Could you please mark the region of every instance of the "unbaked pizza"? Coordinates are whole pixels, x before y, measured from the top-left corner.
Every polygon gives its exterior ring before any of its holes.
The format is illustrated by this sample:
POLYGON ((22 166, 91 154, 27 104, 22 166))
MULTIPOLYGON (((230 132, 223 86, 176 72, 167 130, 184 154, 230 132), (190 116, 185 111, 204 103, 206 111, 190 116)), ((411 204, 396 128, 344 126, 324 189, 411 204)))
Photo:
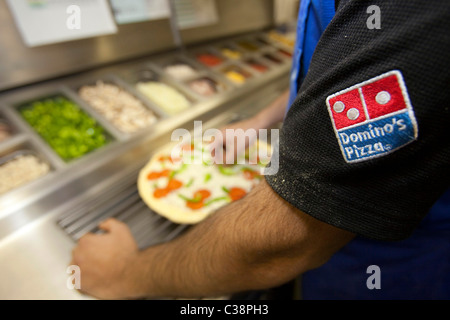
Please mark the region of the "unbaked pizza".
POLYGON ((155 212, 178 224, 194 224, 199 222, 222 207, 245 196, 262 180, 262 173, 265 166, 269 161, 271 151, 269 144, 258 141, 239 157, 234 165, 224 165, 214 164, 208 144, 203 142, 187 144, 182 146, 170 145, 157 152, 148 163, 140 172, 138 180, 138 187, 139 193, 144 202, 155 212), (258 157, 261 153, 264 157, 258 157), (177 147, 178 151, 173 150, 177 147))

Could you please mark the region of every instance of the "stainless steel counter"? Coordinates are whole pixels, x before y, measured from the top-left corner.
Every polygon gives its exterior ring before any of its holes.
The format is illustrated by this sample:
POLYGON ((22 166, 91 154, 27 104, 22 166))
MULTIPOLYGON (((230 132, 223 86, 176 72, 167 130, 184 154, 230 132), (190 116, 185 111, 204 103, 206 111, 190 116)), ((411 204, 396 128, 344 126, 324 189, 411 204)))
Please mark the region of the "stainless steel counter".
MULTIPOLYGON (((10 91, 0 96, 2 114, 13 124, 17 135, 0 145, 0 156, 23 147, 30 148, 43 156, 51 164, 51 173, 31 183, 0 196, 0 299, 90 299, 66 287, 66 282, 70 275, 66 271, 75 241, 86 232, 95 232, 96 223, 108 216, 115 216, 128 223, 141 247, 169 240, 184 231, 189 226, 177 226, 161 218, 142 205, 136 194, 135 182, 139 171, 156 149, 170 142, 172 131, 177 128, 193 129, 194 120, 203 121, 203 129, 217 127, 233 121, 253 115, 284 91, 288 87, 290 60, 284 58, 279 66, 265 60, 271 70, 262 74, 248 70, 254 76, 244 85, 238 87, 223 77, 219 68, 203 68, 205 72, 225 83, 229 89, 212 98, 204 99, 189 92, 183 84, 171 79, 166 80, 193 100, 191 109, 171 118, 156 106, 136 92, 131 84, 126 81, 126 73, 148 64, 157 67, 160 62, 181 53, 171 52, 165 54, 118 65, 10 91), (114 139, 112 143, 78 160, 68 163, 62 161, 46 143, 41 139, 21 117, 17 111, 17 104, 47 96, 56 92, 64 94, 97 119, 110 133, 114 139), (78 97, 73 87, 112 75, 118 78, 119 83, 146 103, 159 117, 157 124, 134 135, 124 135, 113 128, 78 97)), ((182 56, 197 63, 187 51, 182 56)), ((236 63, 247 69, 241 62, 236 63)))

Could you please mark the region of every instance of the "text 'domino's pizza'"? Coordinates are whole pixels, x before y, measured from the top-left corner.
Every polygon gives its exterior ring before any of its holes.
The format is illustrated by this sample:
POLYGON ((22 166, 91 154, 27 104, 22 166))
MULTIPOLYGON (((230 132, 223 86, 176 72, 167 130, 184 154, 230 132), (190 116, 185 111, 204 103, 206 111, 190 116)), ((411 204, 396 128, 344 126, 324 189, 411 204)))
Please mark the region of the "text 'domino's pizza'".
POLYGON ((329 96, 326 101, 329 113, 343 157, 347 163, 359 162, 386 155, 404 146, 417 139, 418 135, 418 126, 402 74, 399 70, 394 70, 329 96))

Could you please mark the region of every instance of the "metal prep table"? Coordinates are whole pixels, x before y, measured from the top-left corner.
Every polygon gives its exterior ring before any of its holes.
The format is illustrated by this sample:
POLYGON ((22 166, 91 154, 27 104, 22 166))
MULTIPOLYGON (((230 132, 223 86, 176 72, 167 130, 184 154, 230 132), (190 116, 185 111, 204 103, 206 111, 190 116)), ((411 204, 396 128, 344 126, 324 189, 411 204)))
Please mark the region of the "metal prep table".
MULTIPOLYGON (((149 159, 154 151, 170 141, 172 131, 177 128, 193 129, 195 121, 203 121, 203 129, 221 126, 253 115, 281 94, 288 87, 290 64, 290 59, 283 59, 283 64, 275 65, 265 61, 271 68, 264 74, 257 74, 243 86, 236 86, 221 77, 217 70, 204 70, 225 83, 229 89, 211 99, 202 99, 186 91, 180 83, 172 83, 192 98, 193 106, 188 110, 176 116, 170 117, 161 112, 149 101, 145 103, 155 110, 159 117, 157 124, 134 135, 123 135, 114 130, 104 119, 98 117, 98 121, 114 136, 114 142, 78 160, 68 163, 63 162, 33 130, 21 119, 16 107, 19 103, 57 93, 62 93, 80 105, 94 117, 98 116, 76 95, 74 88, 84 83, 91 83, 94 79, 112 78, 128 90, 144 100, 125 79, 128 71, 138 69, 149 63, 155 66, 171 57, 192 58, 189 52, 171 52, 66 77, 10 91, 0 96, 0 112, 14 127, 15 135, 7 141, 0 144, 0 156, 24 148, 31 149, 46 159, 52 167, 51 173, 31 183, 0 196, 0 299, 90 299, 66 287, 66 281, 70 275, 66 272, 76 240, 87 232, 96 232, 98 223, 108 217, 115 217, 129 225, 141 249, 176 237, 190 226, 176 225, 152 212, 141 200, 137 192, 136 183, 138 172, 149 159)), ((192 50, 205 49, 201 47, 192 50)))

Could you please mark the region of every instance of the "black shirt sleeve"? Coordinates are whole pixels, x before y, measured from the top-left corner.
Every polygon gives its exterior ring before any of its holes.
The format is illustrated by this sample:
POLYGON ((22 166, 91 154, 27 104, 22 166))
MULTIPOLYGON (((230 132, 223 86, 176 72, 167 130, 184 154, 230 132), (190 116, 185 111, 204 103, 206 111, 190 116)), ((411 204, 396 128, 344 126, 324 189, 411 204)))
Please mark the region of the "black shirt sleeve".
MULTIPOLYGON (((279 195, 302 211, 324 222, 369 238, 384 240, 400 240, 408 237, 417 226, 440 195, 450 186, 450 2, 437 0, 402 0, 366 1, 356 0, 343 3, 318 43, 307 76, 300 89, 297 98, 287 114, 280 136, 279 153, 279 171, 273 175, 266 175, 266 180, 279 195), (327 100, 331 95, 349 92, 352 88, 361 93, 373 82, 368 80, 393 72, 401 77, 391 79, 390 88, 395 85, 404 89, 403 96, 397 94, 398 103, 409 103, 413 121, 405 126, 417 135, 398 140, 400 147, 388 152, 382 138, 390 132, 376 131, 370 132, 368 128, 376 128, 376 123, 359 133, 350 138, 351 131, 346 134, 347 141, 340 141, 338 130, 344 127, 353 128, 348 120, 341 122, 333 117, 333 104, 340 99, 327 100), (350 161, 341 145, 345 142, 354 147, 353 153, 368 153, 370 148, 379 148, 384 151, 373 157, 362 157, 361 161, 350 161), (378 5, 381 15, 381 29, 369 29, 367 8, 372 5, 378 5), (361 149, 361 142, 366 140, 367 149, 361 149)), ((380 105, 385 103, 390 97, 382 94, 375 99, 380 105)), ((347 118, 353 119, 361 114, 352 112, 346 114, 347 118)), ((352 108, 351 96, 343 114, 352 108)), ((394 132, 392 140, 405 138, 394 132)), ((337 104, 334 110, 341 112, 344 106, 337 104)), ((395 119, 378 115, 379 119, 395 119)), ((375 85, 371 94, 377 94, 375 85)), ((355 94, 355 102, 360 98, 355 94)), ((353 127, 359 128, 360 122, 353 127)))

